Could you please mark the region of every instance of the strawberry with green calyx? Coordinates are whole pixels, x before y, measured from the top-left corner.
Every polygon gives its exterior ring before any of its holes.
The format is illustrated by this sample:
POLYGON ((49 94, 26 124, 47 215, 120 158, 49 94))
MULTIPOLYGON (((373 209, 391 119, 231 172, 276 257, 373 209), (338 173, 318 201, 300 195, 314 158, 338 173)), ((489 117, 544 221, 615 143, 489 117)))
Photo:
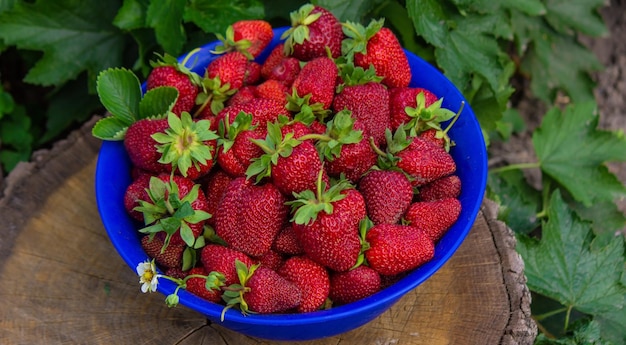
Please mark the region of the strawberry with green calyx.
POLYGON ((221 289, 224 284, 224 278, 222 274, 214 271, 209 273, 201 266, 192 268, 188 271, 188 275, 184 278, 185 284, 184 288, 189 292, 211 302, 217 303, 221 302, 222 291, 221 289))
POLYGON ((303 66, 293 82, 292 87, 298 95, 303 97, 311 93, 309 104, 321 103, 323 109, 330 109, 335 95, 335 91, 338 77, 338 68, 334 60, 326 56, 322 56, 311 60, 303 66))
POLYGON ((221 290, 224 285, 224 276, 219 272, 212 271, 207 273, 205 269, 201 267, 197 267, 187 271, 186 275, 182 278, 178 278, 173 276, 158 274, 157 277, 169 280, 176 284, 176 289, 166 297, 165 301, 168 307, 174 307, 178 305, 179 301, 178 293, 181 289, 185 289, 198 296, 213 302, 217 302, 221 300, 221 290))
POLYGON ((292 225, 304 251, 306 257, 334 271, 345 271, 355 266, 361 252, 361 241, 359 237, 359 223, 366 215, 365 205, 362 195, 346 180, 340 180, 328 189, 322 179, 322 172, 320 171, 316 190, 307 190, 294 195, 295 200, 286 203, 292 206, 292 225))
POLYGON ((412 119, 416 121, 415 117, 420 115, 416 109, 425 109, 430 107, 438 101, 438 97, 428 89, 416 87, 408 87, 392 88, 389 92, 390 124, 391 131, 394 131, 402 125, 408 124, 412 119), (412 118, 407 112, 409 109, 414 115, 412 118), (420 105, 417 104, 419 100, 420 105))
MULTIPOLYGON (((142 95, 141 85, 139 79, 132 71, 121 68, 111 68, 100 72, 97 78, 96 89, 101 102, 110 115, 99 120, 92 129, 92 135, 102 140, 119 141, 125 140, 128 129, 136 122, 145 119, 155 120, 164 118, 173 108, 179 95, 178 89, 168 86, 155 87, 142 95)), ((142 130, 142 132, 155 132, 162 129, 156 128, 151 130, 142 130)))
POLYGON ((228 286, 239 282, 239 279, 235 262, 239 261, 243 263, 247 266, 252 266, 255 262, 247 254, 225 246, 217 244, 208 244, 200 250, 200 260, 204 268, 208 271, 220 272, 224 277, 224 285, 228 286))
POLYGON ((458 218, 462 209, 460 201, 456 198, 451 197, 430 201, 420 201, 412 203, 408 209, 404 217, 404 222, 410 226, 424 232, 428 236, 435 242, 439 240, 456 221, 458 218))
POLYGON ((210 53, 217 54, 222 54, 234 51, 238 51, 244 54, 251 60, 258 56, 267 46, 273 40, 273 31, 270 23, 264 20, 240 20, 227 27, 225 36, 218 33, 216 36, 222 42, 210 53))
POLYGON ((263 314, 283 312, 299 306, 302 300, 302 294, 299 288, 293 283, 282 277, 276 271, 257 264, 249 266, 240 261, 236 261, 237 272, 239 277, 239 283, 224 287, 223 298, 226 304, 221 317, 223 321, 226 310, 238 306, 241 312, 245 315, 252 313, 258 313, 263 314))
POLYGON ((215 214, 215 227, 217 235, 225 241, 232 248, 243 252, 254 257, 261 256, 271 249, 274 239, 287 219, 289 208, 285 205, 286 197, 271 183, 256 185, 244 177, 237 177, 229 184, 219 204, 215 214))
POLYGON ((171 243, 176 244, 184 244, 193 247, 197 237, 201 235, 205 222, 211 215, 206 212, 206 198, 199 185, 187 178, 175 175, 162 174, 157 177, 151 177, 148 192, 149 200, 137 200, 138 206, 133 209, 144 214, 145 227, 138 231, 152 236, 163 231, 165 235, 163 250, 171 243))
POLYGON ((279 124, 267 122, 267 134, 265 140, 250 140, 255 144, 259 146, 265 153, 252 161, 246 172, 248 178, 256 177, 256 183, 260 182, 264 178, 269 177, 275 186, 286 195, 291 195, 309 189, 315 189, 318 173, 322 170, 322 161, 313 143, 309 140, 303 141, 295 139, 293 132, 283 133, 279 124))
POLYGON ((244 176, 253 159, 262 156, 264 151, 250 140, 255 139, 262 139, 265 135, 265 129, 252 125, 252 114, 247 113, 242 111, 231 120, 231 116, 227 114, 225 118, 220 121, 218 131, 219 136, 218 143, 218 150, 217 162, 222 169, 232 176, 244 176))
POLYGON ((327 169, 329 176, 338 177, 343 174, 350 181, 355 182, 359 180, 362 175, 376 163, 377 155, 371 148, 367 140, 363 140, 363 129, 359 129, 360 124, 356 124, 349 110, 343 110, 334 115, 332 119, 327 122, 326 132, 322 134, 310 134, 297 138, 300 140, 305 140, 312 139, 316 140, 316 147, 321 157, 325 160, 327 169))
POLYGON ((285 103, 287 102, 288 89, 286 85, 277 80, 269 79, 264 81, 257 85, 255 89, 255 93, 256 97, 272 99, 285 103))
POLYGON ((384 143, 384 133, 390 122, 389 93, 387 87, 380 83, 381 77, 377 76, 374 69, 371 65, 367 70, 361 67, 356 67, 350 63, 342 64, 340 75, 343 81, 337 88, 337 93, 334 98, 332 108, 335 112, 347 109, 351 111, 353 116, 357 121, 362 123, 368 134, 374 137, 377 144, 379 145, 384 143))
POLYGON ((225 104, 232 96, 239 91, 236 89, 232 89, 230 83, 223 83, 219 76, 216 76, 212 78, 202 78, 202 90, 198 94, 195 101, 196 105, 198 106, 194 112, 194 118, 200 118, 204 119, 211 118, 218 114, 224 108, 225 104))
POLYGON ((311 103, 312 94, 307 94, 302 97, 300 97, 296 89, 292 89, 292 93, 286 96, 287 101, 286 108, 288 110, 296 116, 301 113, 306 119, 311 117, 316 118, 323 122, 330 113, 330 109, 325 109, 323 103, 311 103))
POLYGON ((452 119, 456 114, 448 109, 446 109, 441 107, 444 98, 440 98, 433 103, 427 106, 426 99, 424 92, 420 92, 416 98, 416 107, 407 106, 404 110, 410 120, 405 124, 405 128, 409 130, 411 136, 415 136, 428 129, 442 130, 441 129, 440 123, 452 119))
POLYGON ((443 148, 423 139, 419 137, 408 137, 405 128, 399 127, 392 136, 391 130, 388 129, 385 134, 387 143, 387 147, 385 153, 381 150, 373 143, 373 139, 370 140, 371 147, 379 154, 378 166, 384 169, 395 168, 399 169, 408 175, 414 188, 422 186, 442 177, 450 175, 456 172, 456 164, 450 153, 443 148))
POLYGON ((360 266, 352 270, 341 272, 333 272, 330 277, 330 286, 329 297, 335 305, 341 305, 357 301, 367 297, 381 290, 381 277, 379 273, 373 269, 367 266, 360 266))
POLYGON ((435 249, 433 240, 423 231, 406 225, 396 224, 378 224, 368 230, 365 239, 370 247, 364 252, 368 265, 382 275, 394 275, 411 270, 420 266, 429 261, 433 258, 435 249))
POLYGON ((329 11, 322 7, 310 4, 306 4, 301 6, 298 10, 290 13, 291 23, 291 27, 282 34, 281 39, 285 40, 284 47, 285 55, 289 55, 303 61, 309 61, 317 57, 323 56, 327 56, 327 49, 329 50, 333 58, 337 58, 341 53, 341 47, 343 36, 341 24, 337 17, 329 11))
POLYGON ((179 115, 184 111, 191 112, 196 103, 196 98, 202 86, 202 77, 185 66, 189 60, 200 49, 195 49, 186 56, 183 61, 179 63, 176 57, 166 54, 162 55, 156 54, 159 59, 155 61, 151 61, 152 70, 149 74, 146 81, 146 89, 149 90, 163 86, 168 86, 176 88, 179 94, 177 101, 172 110, 175 114, 179 115))
POLYGON ((140 241, 142 248, 151 259, 154 259, 157 264, 164 268, 182 268, 183 254, 187 244, 171 245, 165 246, 164 239, 160 236, 156 236, 144 235, 140 241))
POLYGON ((171 170, 193 180, 207 174, 214 165, 218 135, 210 129, 211 125, 210 120, 204 120, 194 121, 189 113, 183 112, 179 117, 172 113, 169 114, 167 119, 168 125, 164 132, 157 132, 151 136, 158 144, 156 148, 158 152, 162 155, 158 161, 159 163, 171 166, 171 170))
POLYGON ((364 198, 368 214, 374 224, 394 224, 398 223, 410 205, 413 199, 413 188, 410 180, 403 172, 396 170, 371 170, 360 179, 359 186, 359 190, 362 194, 364 198))
POLYGON ((462 102, 458 111, 452 118, 448 124, 445 129, 441 129, 440 125, 434 125, 418 134, 421 138, 434 144, 441 147, 449 153, 451 146, 455 145, 454 141, 449 137, 448 133, 449 131, 458 119, 464 107, 465 103, 466 102, 462 102))
POLYGON ((277 271, 278 274, 295 284, 302 291, 302 301, 295 311, 300 312, 312 312, 323 308, 328 298, 330 287, 330 280, 328 272, 326 268, 312 260, 302 256, 295 256, 286 260, 282 266, 277 271))
POLYGON ((372 65, 376 71, 376 74, 383 77, 382 83, 391 88, 408 86, 412 77, 408 59, 396 35, 388 28, 384 26, 384 19, 373 20, 365 27, 358 23, 348 21, 342 24, 344 33, 346 37, 342 43, 342 55, 346 56, 348 61, 353 61, 356 66, 367 68, 372 65))

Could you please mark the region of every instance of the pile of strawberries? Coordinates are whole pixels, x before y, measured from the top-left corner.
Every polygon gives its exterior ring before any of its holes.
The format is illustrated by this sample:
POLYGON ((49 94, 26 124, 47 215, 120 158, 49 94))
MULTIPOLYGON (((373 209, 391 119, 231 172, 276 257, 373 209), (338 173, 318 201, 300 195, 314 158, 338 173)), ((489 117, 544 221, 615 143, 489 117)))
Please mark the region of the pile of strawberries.
MULTIPOLYGON (((366 26, 350 22, 343 23, 324 8, 308 4, 292 13, 292 25, 262 63, 255 60, 269 45, 275 35, 269 23, 262 20, 237 21, 230 27, 213 53, 218 54, 201 76, 169 56, 161 56, 146 81, 147 90, 165 86, 177 88, 179 95, 170 112, 161 117, 138 120, 127 128, 123 142, 133 165, 132 182, 126 190, 124 204, 130 215, 140 223, 141 246, 167 275, 185 280, 184 289, 210 301, 254 313, 309 312, 361 299, 379 291, 434 257, 435 244, 459 217, 461 184, 449 149, 454 144, 441 124, 459 115, 441 107, 442 100, 428 90, 409 86, 411 71, 406 56, 396 36, 378 20, 366 26)), ((193 51, 186 61, 193 61, 193 51)))

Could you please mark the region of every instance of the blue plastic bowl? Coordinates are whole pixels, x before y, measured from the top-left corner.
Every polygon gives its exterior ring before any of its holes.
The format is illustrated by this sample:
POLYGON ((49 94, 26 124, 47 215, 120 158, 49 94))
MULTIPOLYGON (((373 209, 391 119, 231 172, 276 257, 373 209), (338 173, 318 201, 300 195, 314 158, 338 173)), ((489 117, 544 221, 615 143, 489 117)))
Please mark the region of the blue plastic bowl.
MULTIPOLYGON (((448 134, 457 143, 450 151, 457 165, 457 171, 462 183, 461 201, 462 209, 459 219, 436 245, 434 259, 413 271, 397 283, 369 297, 350 304, 334 307, 328 310, 300 314, 252 315, 244 316, 237 310, 231 309, 226 312, 224 321, 219 321, 224 306, 206 301, 183 290, 179 292, 180 303, 206 316, 210 321, 246 335, 272 340, 309 340, 332 336, 352 330, 371 321, 395 304, 401 297, 425 281, 444 265, 462 243, 472 227, 481 205, 486 184, 487 168, 487 155, 481 129, 470 106, 455 86, 435 68, 412 53, 406 51, 413 75, 410 86, 427 88, 444 99, 443 106, 457 112, 462 101, 466 103, 461 115, 448 134)), ((120 255, 133 271, 139 262, 145 261, 148 257, 140 246, 140 237, 134 222, 126 213, 123 203, 124 191, 131 181, 130 172, 131 164, 122 143, 104 141, 101 147, 96 168, 95 185, 97 205, 105 228, 112 243, 120 255)), ((202 74, 207 64, 215 57, 210 52, 218 42, 213 42, 202 47, 195 61, 195 72, 202 74)), ((166 296, 175 291, 175 285, 171 282, 161 278, 157 290, 166 296)), ((274 29, 275 38, 268 49, 258 58, 262 62, 279 42, 279 37, 286 28, 274 29)))

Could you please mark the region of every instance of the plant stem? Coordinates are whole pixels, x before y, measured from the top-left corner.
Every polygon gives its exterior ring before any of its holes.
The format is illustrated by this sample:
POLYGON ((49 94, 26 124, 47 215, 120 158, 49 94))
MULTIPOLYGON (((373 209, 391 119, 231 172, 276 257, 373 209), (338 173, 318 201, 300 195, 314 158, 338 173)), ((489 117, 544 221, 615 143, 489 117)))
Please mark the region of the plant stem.
POLYGON ((540 168, 540 165, 541 166, 539 162, 534 162, 536 163, 526 163, 512 164, 505 166, 497 168, 492 169, 491 168, 490 173, 500 173, 513 170, 518 170, 536 168, 540 168))
POLYGON ((570 316, 573 308, 573 306, 569 306, 566 313, 564 325, 564 333, 566 332, 569 327, 570 316))
POLYGON ((533 318, 537 321, 541 321, 545 319, 563 312, 567 311, 569 309, 566 307, 558 309, 542 314, 538 315, 535 315, 533 318))

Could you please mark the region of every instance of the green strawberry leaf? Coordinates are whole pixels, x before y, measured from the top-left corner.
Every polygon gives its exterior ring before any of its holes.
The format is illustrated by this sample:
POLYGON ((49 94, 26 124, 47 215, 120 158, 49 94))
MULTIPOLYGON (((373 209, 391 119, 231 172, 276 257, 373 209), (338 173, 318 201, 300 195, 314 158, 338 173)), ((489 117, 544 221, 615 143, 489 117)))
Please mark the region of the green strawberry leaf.
POLYGON ((99 98, 104 107, 115 117, 128 126, 140 118, 140 113, 139 106, 142 96, 140 81, 132 71, 124 68, 111 68, 101 72, 98 76, 96 86, 99 98))
POLYGON ((595 102, 587 102, 569 106, 562 112, 555 107, 546 113, 539 128, 533 133, 532 141, 541 166, 542 171, 553 178, 566 189, 578 201, 588 207, 595 201, 613 201, 615 197, 626 196, 626 188, 607 168, 604 163, 611 161, 626 161, 626 139, 623 134, 618 132, 602 131, 597 129, 598 119, 595 102))
POLYGON ((116 141, 120 141, 124 139, 128 125, 116 117, 110 116, 98 120, 92 129, 92 135, 97 138, 103 140, 116 141))
POLYGON ((320 6, 330 11, 342 22, 350 20, 353 21, 361 21, 375 4, 382 2, 378 0, 317 0, 315 1, 310 1, 315 5, 320 6))
POLYGON ((547 213, 547 221, 543 224, 541 240, 532 239, 524 235, 518 235, 517 250, 525 261, 525 273, 528 279, 528 285, 531 290, 558 301, 570 310, 574 308, 584 313, 593 314, 607 312, 624 306, 624 296, 626 291, 620 282, 624 269, 624 242, 621 238, 610 242, 602 247, 592 245, 594 237, 589 224, 580 220, 567 206, 558 191, 552 195, 547 213))
POLYGON ((34 2, 17 1, 12 8, 0 14, 0 40, 9 45, 15 45, 20 49, 42 51, 43 55, 28 72, 24 80, 29 83, 47 86, 59 85, 76 78, 82 71, 88 71, 90 81, 95 81, 98 72, 113 66, 121 66, 125 40, 123 33, 111 24, 119 6, 117 2, 93 0, 80 1, 66 0, 42 0, 34 2))
POLYGON ((541 209, 541 194, 527 183, 521 170, 514 170, 495 174, 489 174, 488 183, 488 196, 493 200, 499 204, 498 215, 498 219, 506 223, 515 233, 527 234, 539 227, 539 220, 537 215, 541 209))
POLYGON ((263 2, 256 0, 240 0, 236 1, 228 0, 191 0, 186 7, 183 16, 185 22, 190 22, 196 25, 207 33, 221 33, 226 31, 227 27, 238 20, 265 18, 265 12, 263 2))
POLYGON ((146 14, 149 0, 125 0, 113 20, 113 24, 119 28, 125 30, 131 30, 143 28, 146 21, 146 14))
POLYGON ((562 337, 556 339, 545 335, 544 333, 539 334, 535 341, 534 345, 574 345, 581 344, 604 345, 612 345, 612 343, 601 336, 601 330, 598 322, 587 319, 575 323, 570 336, 562 337))
POLYGON ((152 118, 158 118, 165 117, 172 109, 177 99, 179 94, 177 89, 173 87, 161 86, 147 91, 139 103, 139 119, 152 118))
POLYGON ((548 23, 559 32, 569 34, 573 31, 585 34, 591 36, 601 36, 605 35, 609 32, 597 10, 607 3, 603 0, 584 0, 572 1, 546 0, 545 5, 547 12, 545 18, 548 23))
POLYGON ((523 59, 520 67, 522 72, 542 78, 532 78, 530 87, 534 95, 549 103, 555 99, 558 90, 564 90, 574 102, 580 102, 593 100, 593 91, 594 83, 589 75, 590 71, 600 70, 602 66, 593 53, 580 43, 577 38, 556 32, 538 18, 512 14, 512 20, 517 29, 517 35, 518 49, 523 52, 527 46, 531 48, 523 54, 523 59))
POLYGON ((173 55, 177 55, 181 52, 183 45, 186 40, 186 35, 182 25, 183 15, 187 1, 185 0, 164 0, 160 1, 150 1, 146 15, 146 23, 149 27, 154 28, 157 40, 165 51, 173 55))
MULTIPOLYGON (((626 329, 626 308, 622 308, 595 315, 594 320, 599 324, 603 338, 613 342, 615 344, 626 344, 626 332, 623 331, 626 329)), ((626 285, 624 281, 623 285, 626 285)))

